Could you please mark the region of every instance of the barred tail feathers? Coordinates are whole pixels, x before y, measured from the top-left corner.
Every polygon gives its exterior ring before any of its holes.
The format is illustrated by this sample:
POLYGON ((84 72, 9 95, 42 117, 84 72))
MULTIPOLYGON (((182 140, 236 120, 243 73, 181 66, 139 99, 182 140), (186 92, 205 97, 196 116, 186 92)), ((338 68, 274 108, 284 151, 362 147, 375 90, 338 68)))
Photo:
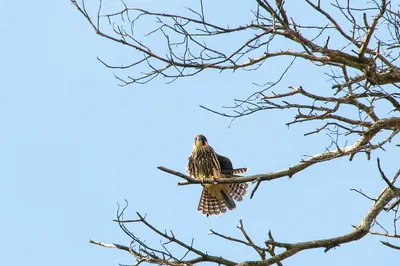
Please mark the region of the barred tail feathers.
POLYGON ((203 188, 203 190, 198 207, 198 211, 208 216, 216 215, 217 216, 221 213, 225 213, 226 211, 226 206, 223 200, 219 200, 208 192, 206 188, 203 188))
POLYGON ((248 184, 246 183, 233 183, 228 185, 214 185, 206 184, 203 189, 202 193, 198 207, 198 211, 208 216, 217 216, 221 213, 225 213, 227 209, 232 210, 236 208, 235 200, 239 202, 243 200, 243 196, 247 194, 248 184))

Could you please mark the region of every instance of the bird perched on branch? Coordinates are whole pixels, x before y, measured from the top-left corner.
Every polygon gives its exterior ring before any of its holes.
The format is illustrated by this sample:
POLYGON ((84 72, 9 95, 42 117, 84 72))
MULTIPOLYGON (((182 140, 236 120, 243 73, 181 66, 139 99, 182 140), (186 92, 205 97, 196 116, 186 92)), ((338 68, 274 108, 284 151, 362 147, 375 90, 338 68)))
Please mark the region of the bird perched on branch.
MULTIPOLYGON (((231 178, 236 174, 240 174, 246 172, 247 168, 234 169, 229 158, 217 154, 209 144, 205 136, 201 135, 196 135, 193 149, 188 161, 187 170, 190 176, 200 179, 208 178, 215 179, 223 177, 227 178, 231 178)), ((203 184, 204 187, 198 207, 198 211, 201 211, 208 216, 213 215, 218 215, 226 212, 226 209, 232 210, 236 208, 234 200, 239 201, 243 201, 243 196, 247 194, 248 183, 233 183, 231 184, 203 184)))

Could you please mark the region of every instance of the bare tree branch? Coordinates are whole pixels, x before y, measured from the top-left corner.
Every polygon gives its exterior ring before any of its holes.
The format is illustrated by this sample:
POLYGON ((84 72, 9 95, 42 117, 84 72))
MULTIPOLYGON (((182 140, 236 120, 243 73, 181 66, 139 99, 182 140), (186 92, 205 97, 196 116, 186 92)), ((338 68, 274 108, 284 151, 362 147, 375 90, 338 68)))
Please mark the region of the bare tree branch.
MULTIPOLYGON (((98 36, 131 49, 128 64, 114 64, 99 58, 100 63, 116 72, 115 76, 122 86, 147 83, 158 77, 163 77, 169 84, 177 79, 199 75, 206 69, 220 71, 229 70, 260 71, 264 67, 275 67, 274 60, 285 58, 292 58, 277 78, 261 82, 256 91, 241 99, 234 99, 232 106, 224 106, 224 111, 202 106, 206 110, 233 120, 262 111, 290 112, 290 118, 282 123, 290 127, 303 123, 309 126, 303 136, 312 136, 326 132, 331 144, 320 148, 321 153, 306 158, 288 168, 249 176, 200 180, 160 165, 160 170, 185 179, 177 185, 251 182, 256 183, 251 194, 252 199, 262 182, 295 175, 311 166, 347 156, 352 160, 358 153, 365 153, 369 161, 372 152, 391 146, 400 146, 391 142, 400 133, 400 52, 400 14, 394 1, 381 0, 365 2, 333 0, 331 4, 317 0, 304 0, 312 15, 321 17, 310 24, 301 23, 303 14, 298 13, 294 4, 279 0, 255 0, 250 21, 230 25, 223 20, 222 25, 212 22, 204 2, 200 0, 199 10, 189 7, 187 15, 167 13, 129 6, 122 0, 120 10, 107 11, 101 0, 93 14, 89 14, 84 1, 70 1, 98 36), (284 86, 280 86, 287 74, 293 71, 296 62, 310 68, 310 74, 316 67, 323 70, 330 84, 300 86, 302 79, 313 79, 311 74, 284 86), (142 35, 138 34, 144 23, 150 29, 142 35), (233 36, 236 42, 226 45, 233 36)), ((368 234, 391 238, 398 238, 397 228, 400 217, 400 189, 395 185, 400 169, 390 181, 378 158, 377 168, 386 186, 378 197, 371 197, 359 190, 352 189, 374 203, 354 230, 346 234, 329 238, 295 243, 284 243, 275 240, 269 230, 264 246, 255 243, 245 229, 241 219, 238 228, 243 238, 234 238, 211 230, 212 234, 221 238, 250 248, 256 252, 260 260, 236 262, 216 255, 212 256, 194 247, 194 240, 189 244, 176 237, 173 232, 163 232, 147 221, 146 217, 137 213, 138 219, 123 220, 124 209, 118 210, 116 222, 131 239, 131 245, 106 244, 91 240, 90 243, 108 248, 115 248, 129 252, 136 258, 136 265, 143 263, 166 265, 192 265, 202 262, 208 262, 224 265, 282 265, 282 261, 304 250, 322 248, 327 251, 340 245, 359 240, 368 234), (126 227, 142 225, 164 241, 157 247, 142 241, 137 234, 126 227), (386 224, 376 220, 382 212, 393 217, 393 228, 385 228, 386 224), (168 248, 168 243, 182 250, 182 256, 178 256, 168 248)), ((398 246, 382 241, 384 245, 397 250, 398 246)))
POLYGON ((391 244, 388 242, 381 241, 382 244, 391 248, 398 250, 400 250, 400 247, 395 245, 391 244))
MULTIPOLYGON (((299 163, 291 166, 285 169, 274 172, 263 174, 230 178, 207 179, 207 178, 201 180, 199 179, 193 178, 179 172, 160 166, 157 168, 170 174, 178 176, 186 180, 186 182, 177 183, 179 185, 199 184, 232 183, 257 182, 259 183, 263 181, 269 181, 287 176, 291 178, 297 173, 315 164, 346 156, 352 156, 361 151, 369 151, 377 149, 383 146, 387 142, 391 140, 399 131, 395 131, 386 139, 382 142, 374 145, 369 144, 372 138, 380 131, 384 128, 391 128, 392 126, 397 127, 400 122, 400 118, 389 118, 385 121, 379 121, 372 126, 364 134, 356 143, 351 146, 347 146, 336 150, 326 152, 312 156, 307 159, 303 160, 299 163)), ((254 196, 254 193, 258 186, 256 186, 252 193, 251 198, 254 196)))
MULTIPOLYGON (((212 235, 215 235, 225 240, 230 241, 253 248, 259 255, 262 260, 256 261, 244 261, 240 263, 234 262, 219 256, 212 256, 195 248, 192 241, 190 245, 187 244, 175 237, 174 233, 171 230, 170 234, 162 232, 155 227, 143 216, 137 213, 138 219, 132 220, 124 220, 123 215, 127 206, 119 213, 116 221, 127 235, 131 237, 132 241, 131 247, 115 244, 105 244, 101 242, 90 240, 90 243, 102 246, 108 248, 117 248, 129 252, 136 257, 138 263, 145 261, 152 264, 175 265, 191 265, 202 262, 212 262, 224 265, 270 265, 275 264, 282 265, 282 261, 302 251, 310 249, 323 248, 326 252, 343 244, 359 240, 369 233, 371 228, 379 215, 391 201, 400 195, 400 189, 394 186, 398 175, 397 173, 379 195, 358 226, 355 226, 353 231, 343 235, 331 238, 308 241, 296 243, 287 243, 275 241, 270 231, 268 234, 269 239, 265 243, 265 248, 255 244, 244 228, 242 220, 239 221, 240 224, 238 228, 246 240, 242 240, 224 235, 211 230, 212 235), (167 251, 165 252, 140 241, 133 231, 126 228, 124 224, 138 224, 142 224, 167 242, 160 245, 167 251), (165 246, 170 243, 173 243, 186 250, 182 259, 179 259, 175 256, 171 254, 165 246), (196 254, 195 258, 183 260, 190 253, 196 254), (274 252, 275 247, 282 248, 285 250, 278 254, 274 252), (272 256, 269 258, 265 257, 267 252, 272 256)), ((396 249, 396 246, 385 242, 381 242, 385 245, 396 249)), ((379 168, 380 176, 386 178, 381 168, 379 168)), ((371 234, 381 235, 383 234, 372 233, 371 234)), ((398 237, 397 235, 391 237, 398 237)))

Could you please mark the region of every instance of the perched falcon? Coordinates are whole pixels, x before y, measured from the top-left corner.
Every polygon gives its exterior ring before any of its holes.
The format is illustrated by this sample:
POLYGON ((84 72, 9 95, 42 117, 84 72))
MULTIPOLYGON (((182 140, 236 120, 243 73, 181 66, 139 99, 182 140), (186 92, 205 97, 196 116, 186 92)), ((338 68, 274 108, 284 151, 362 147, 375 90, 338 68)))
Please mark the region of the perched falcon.
MULTIPOLYGON (((234 169, 229 158, 217 154, 209 144, 205 136, 201 135, 196 135, 193 149, 188 161, 187 170, 190 176, 200 179, 209 178, 214 179, 222 177, 230 178, 235 174, 243 173, 247 171, 247 168, 234 169)), ((198 207, 198 211, 201 211, 208 216, 213 215, 218 215, 226 212, 226 208, 231 210, 237 207, 234 201, 243 201, 243 196, 247 194, 248 183, 233 183, 231 184, 203 184, 204 187, 198 207)))

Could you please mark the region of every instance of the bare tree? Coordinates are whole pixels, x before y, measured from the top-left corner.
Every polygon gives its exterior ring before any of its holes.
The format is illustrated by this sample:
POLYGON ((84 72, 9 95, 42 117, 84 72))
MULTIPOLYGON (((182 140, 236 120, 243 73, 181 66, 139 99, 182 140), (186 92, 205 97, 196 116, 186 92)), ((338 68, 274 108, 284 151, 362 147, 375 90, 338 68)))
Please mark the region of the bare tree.
MULTIPOLYGON (((227 70, 248 70, 257 71, 264 64, 268 64, 272 58, 293 58, 278 80, 261 85, 261 89, 242 100, 238 100, 225 112, 204 108, 217 114, 235 119, 261 111, 278 110, 291 112, 293 119, 285 122, 288 126, 299 123, 308 123, 313 129, 304 135, 328 133, 332 141, 322 152, 282 170, 250 176, 244 176, 231 179, 217 179, 221 183, 244 182, 256 182, 251 198, 262 182, 293 175, 314 165, 347 156, 352 160, 356 154, 365 153, 368 160, 372 151, 396 144, 391 141, 400 131, 400 70, 399 66, 400 46, 400 6, 385 0, 365 3, 361 1, 334 1, 330 3, 308 0, 302 1, 319 20, 311 24, 301 23, 305 19, 284 1, 255 0, 252 12, 253 19, 245 24, 237 26, 221 26, 208 21, 201 0, 199 11, 188 9, 190 16, 155 12, 127 6, 123 1, 121 10, 114 12, 104 11, 101 0, 93 19, 86 9, 85 3, 72 0, 73 4, 86 19, 98 35, 130 48, 136 53, 135 60, 128 65, 118 66, 99 60, 106 67, 118 70, 125 76, 116 76, 122 86, 146 83, 160 76, 170 81, 200 74, 204 69, 227 70), (293 84, 286 90, 278 86, 292 66, 294 60, 302 60, 325 70, 332 84, 330 88, 307 88, 293 84), (139 38, 135 32, 141 23, 154 23, 154 30, 139 38), (240 45, 222 46, 212 40, 217 39, 228 39, 234 36, 240 45), (152 36, 161 36, 165 41, 164 51, 158 51, 152 41, 152 36), (339 146, 338 137, 346 139, 346 146, 339 146)), ((236 262, 220 256, 212 256, 194 247, 192 243, 185 243, 170 233, 162 232, 156 228, 140 213, 137 220, 123 220, 124 209, 119 210, 117 221, 121 228, 132 239, 131 246, 90 241, 94 244, 125 250, 135 256, 138 264, 145 262, 154 264, 187 265, 202 262, 212 262, 225 265, 282 265, 283 260, 307 249, 323 248, 327 251, 342 244, 358 240, 369 234, 384 236, 390 238, 400 238, 396 230, 399 218, 400 189, 395 186, 400 170, 389 180, 382 169, 378 158, 377 167, 384 182, 382 192, 373 198, 358 190, 354 190, 372 201, 372 206, 352 232, 337 237, 297 243, 284 243, 275 241, 270 231, 264 245, 257 245, 247 233, 241 220, 238 228, 243 236, 242 240, 212 231, 214 235, 252 248, 260 257, 259 261, 236 262), (168 243, 173 243, 185 250, 184 256, 180 257, 170 253, 165 243, 159 248, 147 245, 127 229, 127 223, 141 223, 168 243), (386 229, 378 223, 377 218, 383 211, 393 215, 393 229, 386 229), (381 231, 370 229, 377 224, 381 231)), ((185 179, 180 185, 199 184, 199 180, 165 167, 159 169, 185 179)), ((381 242, 389 248, 400 249, 400 247, 386 241, 381 242)), ((205 179, 205 184, 216 181, 205 179)))

